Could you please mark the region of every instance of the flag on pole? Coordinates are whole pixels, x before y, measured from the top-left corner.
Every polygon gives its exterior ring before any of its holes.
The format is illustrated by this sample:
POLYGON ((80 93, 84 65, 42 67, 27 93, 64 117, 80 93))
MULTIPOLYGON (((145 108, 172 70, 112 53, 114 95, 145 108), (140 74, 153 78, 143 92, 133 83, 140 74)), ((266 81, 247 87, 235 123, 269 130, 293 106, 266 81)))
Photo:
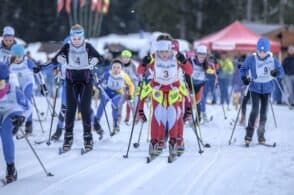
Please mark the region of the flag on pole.
POLYGON ((108 12, 109 8, 110 0, 103 0, 102 9, 102 13, 106 14, 108 12))
POLYGON ((62 10, 64 6, 64 0, 57 0, 57 13, 60 13, 62 10))
POLYGON ((86 3, 86 0, 80 0, 80 7, 84 7, 86 3))
POLYGON ((66 0, 66 2, 65 9, 67 13, 70 13, 71 11, 71 0, 66 0))
POLYGON ((98 0, 96 5, 96 9, 99 14, 102 10, 103 2, 103 0, 98 0))
POLYGON ((97 5, 98 1, 99 0, 92 0, 91 7, 92 12, 93 11, 96 10, 97 5))

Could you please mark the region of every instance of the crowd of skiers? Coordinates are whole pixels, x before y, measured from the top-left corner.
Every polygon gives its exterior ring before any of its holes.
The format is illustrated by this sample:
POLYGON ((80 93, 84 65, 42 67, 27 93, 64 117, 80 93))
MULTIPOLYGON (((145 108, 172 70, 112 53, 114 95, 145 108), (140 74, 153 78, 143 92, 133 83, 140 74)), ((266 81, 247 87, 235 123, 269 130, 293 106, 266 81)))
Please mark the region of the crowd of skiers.
MULTIPOLYGON (((139 120, 146 123, 147 119, 144 109, 144 104, 150 100, 152 110, 150 119, 151 137, 149 148, 150 157, 158 156, 168 143, 170 155, 175 156, 184 152, 183 128, 186 121, 194 120, 193 110, 197 119, 196 125, 200 125, 200 120, 208 123, 209 119, 206 114, 206 104, 210 92, 212 96, 212 103, 216 103, 216 85, 220 88, 220 101, 222 105, 226 104, 229 111, 230 97, 232 93, 236 107, 243 98, 242 106, 241 123, 245 124, 246 108, 246 102, 251 99, 252 108, 246 128, 245 142, 249 144, 251 142, 257 119, 259 124, 257 128, 258 142, 265 143, 265 126, 269 99, 275 87, 281 90, 279 82, 284 74, 283 67, 270 51, 270 42, 264 36, 257 41, 256 53, 243 56, 234 63, 226 53, 221 53, 217 61, 209 56, 208 48, 204 45, 200 45, 192 52, 184 54, 180 52, 178 42, 167 34, 159 35, 154 45, 155 50, 143 58, 138 66, 132 59, 132 52, 128 50, 123 50, 118 57, 108 62, 110 65, 105 66, 107 59, 100 55, 92 45, 85 41, 85 31, 83 27, 77 24, 72 27, 62 47, 52 59, 45 64, 37 64, 31 59, 25 55, 25 50, 23 45, 16 43, 14 29, 8 26, 3 29, 3 38, 0 49, 0 134, 2 141, 2 147, 7 167, 6 179, 8 183, 16 180, 17 176, 15 167, 14 146, 13 137, 24 123, 26 136, 30 135, 33 129, 32 120, 32 111, 36 103, 34 97, 34 91, 35 79, 41 87, 41 94, 47 96, 48 90, 42 73, 57 72, 59 77, 58 88, 62 90, 61 104, 56 131, 51 136, 50 140, 59 140, 64 130, 62 152, 70 150, 73 142, 75 121, 77 110, 81 115, 83 130, 84 147, 87 152, 93 149, 92 129, 97 132, 102 140, 106 127, 102 126, 100 122, 102 115, 106 113, 106 104, 111 102, 113 126, 112 132, 113 136, 120 131, 120 122, 134 122, 129 118, 133 114, 136 124, 139 120), (99 91, 100 101, 97 110, 93 110, 91 106, 92 97, 95 91, 99 91), (122 118, 122 108, 126 104, 126 111, 125 118, 122 118), (231 75, 233 82, 231 90, 229 90, 231 75)), ((281 87, 288 88, 289 96, 289 104, 293 106, 294 102, 293 88, 294 82, 293 46, 289 46, 289 55, 283 62, 286 75, 286 85, 281 87)))

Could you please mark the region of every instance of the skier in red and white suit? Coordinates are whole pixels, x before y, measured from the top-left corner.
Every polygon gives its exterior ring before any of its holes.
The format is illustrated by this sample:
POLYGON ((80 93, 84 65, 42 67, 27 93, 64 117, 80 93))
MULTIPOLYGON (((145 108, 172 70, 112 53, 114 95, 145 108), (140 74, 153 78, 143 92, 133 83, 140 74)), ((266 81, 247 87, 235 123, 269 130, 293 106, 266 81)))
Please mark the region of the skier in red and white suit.
MULTIPOLYGON (((183 143, 183 96, 185 95, 183 89, 185 90, 184 84, 180 80, 180 75, 181 69, 187 74, 192 74, 192 66, 185 58, 183 54, 179 52, 175 55, 172 49, 172 38, 168 35, 160 35, 155 43, 155 52, 153 56, 145 56, 142 63, 138 66, 138 73, 142 75, 147 70, 153 72, 153 77, 150 83, 152 90, 152 106, 153 110, 151 122, 151 139, 149 151, 150 155, 159 154, 162 150, 165 143, 165 133, 167 129, 169 133, 169 140, 170 148, 176 151, 181 149, 184 150, 183 143)), ((143 106, 140 105, 139 112, 142 112, 143 106)))

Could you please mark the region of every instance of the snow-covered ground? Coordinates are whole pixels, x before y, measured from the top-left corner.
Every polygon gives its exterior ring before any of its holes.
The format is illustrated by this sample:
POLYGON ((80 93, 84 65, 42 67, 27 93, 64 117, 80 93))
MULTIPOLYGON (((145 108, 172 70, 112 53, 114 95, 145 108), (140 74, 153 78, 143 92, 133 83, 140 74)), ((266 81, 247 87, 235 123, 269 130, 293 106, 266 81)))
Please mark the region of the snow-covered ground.
MULTIPOLYGON (((232 127, 229 122, 236 116, 236 111, 232 110, 227 113, 228 119, 224 120, 221 106, 208 106, 208 112, 214 116, 214 120, 210 123, 202 126, 202 134, 204 141, 210 143, 212 147, 205 150, 203 154, 199 154, 194 133, 191 128, 186 127, 184 132, 186 151, 178 160, 171 164, 167 163, 167 150, 150 164, 146 164, 146 157, 148 152, 147 133, 148 125, 144 126, 140 147, 136 149, 132 147, 128 159, 121 158, 126 151, 131 127, 121 123, 121 133, 111 138, 109 137, 105 121, 102 121, 106 133, 103 141, 98 141, 98 136, 94 134, 95 142, 94 151, 82 156, 80 154, 80 149, 83 145, 81 127, 82 122, 78 121, 75 130, 74 144, 71 151, 62 155, 58 155, 58 149, 63 142, 53 143, 49 146, 45 144, 34 146, 48 170, 53 173, 55 177, 46 177, 25 140, 16 140, 16 163, 19 179, 14 183, 0 188, 0 195, 24 195, 81 194, 86 195, 113 194, 179 194, 183 195, 187 194, 231 194, 246 195, 250 194, 263 195, 294 195, 294 121, 294 112, 283 106, 274 106, 279 128, 275 128, 272 115, 269 109, 266 136, 269 143, 277 142, 277 148, 272 148, 256 145, 249 148, 243 147, 244 127, 237 127, 235 135, 236 141, 232 146, 227 146, 232 127)), ((34 126, 34 135, 29 139, 33 141, 47 138, 50 124, 49 114, 45 123, 46 133, 42 134, 39 125, 36 120, 34 126)), ((0 161, 0 174, 2 178, 5 173, 5 164, 1 154, 0 161)), ((38 99, 38 104, 45 113, 47 108, 45 101, 38 99)), ((134 135, 133 144, 137 139, 140 125, 137 125, 134 135)), ((253 140, 256 144, 256 136, 253 140)))

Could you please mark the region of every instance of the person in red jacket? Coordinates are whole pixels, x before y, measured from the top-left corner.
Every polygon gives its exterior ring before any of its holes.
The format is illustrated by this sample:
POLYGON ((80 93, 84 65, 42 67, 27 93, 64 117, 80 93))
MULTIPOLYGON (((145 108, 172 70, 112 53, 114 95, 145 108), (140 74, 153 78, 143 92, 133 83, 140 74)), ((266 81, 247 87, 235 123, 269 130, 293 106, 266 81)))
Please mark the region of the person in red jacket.
MULTIPOLYGON (((153 77, 150 82, 152 89, 152 105, 153 111, 151 119, 151 138, 149 150, 150 157, 151 156, 160 154, 165 144, 165 139, 166 131, 168 131, 169 139, 169 153, 175 155, 184 152, 183 131, 183 96, 187 95, 186 88, 182 85, 184 85, 180 80, 180 76, 181 68, 184 73, 188 74, 192 74, 192 66, 182 53, 173 51, 172 48, 172 39, 169 35, 163 34, 158 37, 155 43, 155 52, 152 57, 150 56, 145 56, 142 63, 138 67, 138 73, 142 75, 146 71, 150 71, 153 73, 153 77)), ((143 112, 143 106, 140 106, 139 113, 143 112)))

